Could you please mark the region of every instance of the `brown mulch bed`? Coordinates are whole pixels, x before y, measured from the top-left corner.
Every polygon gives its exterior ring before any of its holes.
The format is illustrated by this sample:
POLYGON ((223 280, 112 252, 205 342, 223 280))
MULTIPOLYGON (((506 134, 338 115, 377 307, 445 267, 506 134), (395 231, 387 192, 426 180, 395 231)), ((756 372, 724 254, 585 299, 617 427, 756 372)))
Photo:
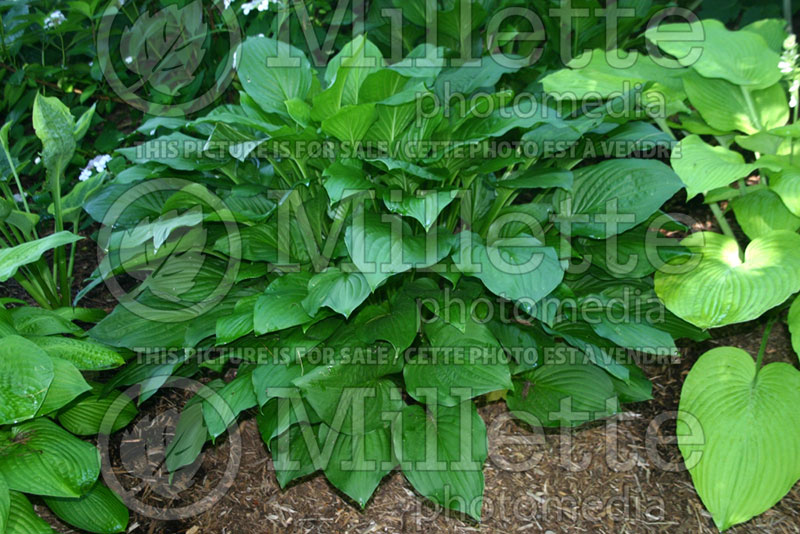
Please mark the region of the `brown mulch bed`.
MULTIPOLYGON (((682 469, 679 452, 672 438, 675 424, 669 418, 660 426, 652 422, 658 415, 676 410, 682 382, 698 355, 717 345, 734 345, 756 353, 764 326, 753 323, 723 330, 724 337, 682 349, 683 357, 679 364, 644 367, 654 384, 654 401, 632 405, 616 420, 564 433, 535 434, 509 417, 503 403, 492 403, 479 409, 489 429, 490 457, 485 466, 486 483, 482 523, 476 523, 457 514, 441 510, 421 498, 397 470, 385 478, 364 511, 328 483, 321 474, 312 475, 281 491, 272 472, 272 463, 252 419, 240 423, 242 445, 241 464, 233 484, 219 503, 203 514, 179 521, 159 521, 133 514, 128 532, 149 534, 363 533, 436 532, 463 533, 470 532, 509 533, 514 532, 622 534, 627 533, 713 533, 717 530, 693 488, 689 474, 682 469), (524 469, 509 470, 508 465, 528 462, 524 469), (678 471, 661 468, 659 461, 678 467, 678 471)), ((143 498, 151 504, 179 506, 195 501, 218 483, 228 463, 229 447, 226 443, 216 448, 206 447, 190 488, 168 496, 163 483, 143 498)), ((774 508, 751 521, 730 529, 731 534, 760 533, 779 534, 800 533, 800 484, 774 508)), ((796 361, 785 326, 777 324, 770 337, 765 361, 796 361)), ((144 404, 139 420, 149 424, 161 414, 176 414, 185 399, 168 394, 144 404)))

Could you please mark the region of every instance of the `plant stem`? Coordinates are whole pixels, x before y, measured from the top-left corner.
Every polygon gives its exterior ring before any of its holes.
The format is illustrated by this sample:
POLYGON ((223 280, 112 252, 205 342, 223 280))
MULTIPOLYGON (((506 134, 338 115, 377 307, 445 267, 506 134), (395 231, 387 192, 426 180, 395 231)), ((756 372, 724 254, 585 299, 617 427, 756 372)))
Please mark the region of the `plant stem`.
POLYGON ((756 376, 761 368, 764 354, 766 349, 767 344, 769 335, 771 330, 779 316, 776 312, 768 321, 765 327, 761 343, 757 357, 756 368, 756 376))
MULTIPOLYGON (((65 247, 61 246, 54 249, 54 269, 58 274, 58 284, 60 296, 60 301, 63 305, 68 306, 71 299, 71 289, 67 273, 67 269, 65 251, 65 247)), ((54 209, 55 231, 60 232, 64 230, 62 206, 61 201, 61 172, 54 172, 50 178, 51 182, 51 187, 54 209)))
POLYGON ((763 129, 759 118, 756 112, 756 109, 749 90, 744 86, 740 86, 740 89, 748 107, 748 110, 753 121, 753 125, 759 130, 763 129))
POLYGON ((725 235, 735 240, 735 236, 731 227, 725 218, 724 214, 721 209, 718 203, 714 202, 715 203, 710 204, 710 208, 722 231, 725 235))

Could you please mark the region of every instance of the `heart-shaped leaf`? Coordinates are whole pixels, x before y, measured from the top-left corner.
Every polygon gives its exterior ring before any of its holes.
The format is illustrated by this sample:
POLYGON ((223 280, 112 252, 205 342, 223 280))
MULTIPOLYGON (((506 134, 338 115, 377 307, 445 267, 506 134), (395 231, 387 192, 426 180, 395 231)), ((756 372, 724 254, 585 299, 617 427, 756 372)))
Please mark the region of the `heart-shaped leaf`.
POLYGON ((685 320, 701 328, 708 328, 752 320, 784 301, 800 289, 800 235, 786 231, 776 231, 751 241, 743 254, 734 238, 710 232, 695 233, 680 242, 699 256, 690 260, 677 258, 655 274, 655 291, 670 311, 685 320))
POLYGON ((54 376, 53 362, 49 356, 35 345, 21 336, 12 335, 0 338, 0 374, 3 378, 0 384, 0 424, 11 424, 33 417, 41 407, 54 376))
POLYGON ((777 230, 787 230, 794 233, 800 226, 800 218, 792 214, 783 203, 779 195, 768 189, 759 189, 738 197, 731 202, 736 219, 744 232, 752 240, 777 230))
POLYGON ((756 169, 763 167, 779 170, 774 164, 766 162, 746 164, 742 155, 722 146, 712 146, 705 143, 698 135, 690 135, 681 140, 673 151, 670 162, 675 171, 686 186, 688 199, 692 198, 698 194, 714 189, 726 186, 736 180, 747 176, 756 169))
POLYGON ((788 492, 800 477, 800 397, 800 372, 785 363, 773 363, 757 371, 753 358, 743 350, 733 347, 718 347, 703 354, 686 377, 681 394, 677 427, 678 444, 699 495, 721 531, 748 520, 770 508, 788 492))
POLYGON ((669 54, 675 56, 680 64, 692 67, 703 76, 710 78, 722 78, 734 84, 758 88, 771 86, 779 81, 782 75, 778 67, 779 55, 771 49, 760 35, 746 31, 729 31, 722 22, 710 19, 689 23, 660 24, 648 29, 646 33, 647 39, 669 54))

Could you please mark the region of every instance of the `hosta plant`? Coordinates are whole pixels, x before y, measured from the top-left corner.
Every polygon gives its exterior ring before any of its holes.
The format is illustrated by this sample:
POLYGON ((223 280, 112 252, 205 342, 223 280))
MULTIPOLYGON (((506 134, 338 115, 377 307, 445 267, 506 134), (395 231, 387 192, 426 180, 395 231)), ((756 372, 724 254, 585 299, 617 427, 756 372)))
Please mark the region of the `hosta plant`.
POLYGON ((104 313, 81 308, 62 308, 51 310, 25 306, 6 307, 6 303, 0 307, 0 374, 3 378, 0 388, 0 531, 9 534, 34 534, 55 532, 48 524, 36 514, 25 494, 37 496, 63 521, 88 532, 109 533, 125 531, 128 521, 128 510, 119 498, 98 479, 100 472, 100 455, 96 446, 78 437, 119 430, 133 419, 137 412, 135 406, 120 393, 86 381, 89 374, 121 366, 125 361, 116 350, 87 339, 85 333, 74 321, 96 321, 104 313), (103 420, 112 405, 116 416, 113 421, 103 420))
MULTIPOLYGON (((703 194, 718 222, 721 233, 705 231, 692 234, 680 243, 692 251, 692 258, 676 258, 655 275, 655 290, 670 312, 703 329, 754 320, 768 312, 772 316, 764 338, 800 288, 800 143, 800 130, 796 128, 798 88, 797 46, 793 37, 786 39, 783 20, 762 20, 732 32, 717 21, 709 20, 687 25, 672 25, 661 30, 686 30, 705 35, 698 54, 692 59, 689 42, 661 40, 650 32, 648 39, 689 68, 681 77, 690 111, 668 125, 684 134, 672 153, 671 164, 686 186, 688 198, 703 194), (720 205, 724 201, 744 235, 735 232, 720 205)), ((681 416, 678 429, 679 443, 698 492, 721 530, 764 512, 784 496, 800 477, 796 409, 799 374, 791 365, 774 363, 761 368, 764 345, 755 364, 746 352, 732 347, 716 348, 701 357, 687 378, 681 397, 681 416), (706 441, 702 447, 697 440, 700 430, 706 441)), ((799 349, 800 302, 795 298, 787 317, 795 349, 799 349)))
POLYGON ((667 137, 647 122, 649 109, 636 88, 586 107, 548 103, 540 86, 527 83, 543 70, 516 56, 487 55, 467 65, 453 66, 446 58, 426 57, 424 46, 392 65, 371 41, 361 35, 343 47, 319 73, 296 47, 267 37, 249 37, 237 51, 239 102, 222 106, 162 137, 120 151, 132 165, 86 203, 88 214, 105 225, 99 244, 108 251, 89 286, 132 275, 143 281, 124 295, 116 309, 89 332, 97 341, 140 351, 112 383, 142 385, 140 401, 152 395, 172 377, 237 369, 233 380, 209 384, 216 393, 186 407, 167 453, 167 467, 174 471, 193 462, 207 441, 219 438, 242 412, 254 411, 281 485, 319 470, 341 491, 364 507, 383 476, 398 466, 420 495, 479 519, 487 431, 474 403, 488 395, 503 399, 516 417, 533 426, 573 426, 620 412, 620 403, 649 399, 651 386, 626 349, 671 358, 676 353, 673 337, 703 338, 705 334, 665 310, 654 295, 651 275, 665 260, 690 254, 658 231, 683 228, 658 208, 684 185, 662 161, 638 157, 647 141, 667 137), (625 147, 604 154, 600 146, 625 147))

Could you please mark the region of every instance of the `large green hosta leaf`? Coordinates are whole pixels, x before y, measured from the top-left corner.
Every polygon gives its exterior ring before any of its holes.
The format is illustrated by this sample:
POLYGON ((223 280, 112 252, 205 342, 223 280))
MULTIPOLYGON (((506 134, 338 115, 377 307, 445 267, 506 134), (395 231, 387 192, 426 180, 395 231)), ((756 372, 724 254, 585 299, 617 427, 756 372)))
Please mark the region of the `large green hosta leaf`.
POLYGON ((245 91, 261 108, 268 112, 275 112, 288 115, 285 101, 295 98, 303 100, 311 87, 313 75, 310 64, 302 51, 285 42, 265 37, 252 37, 245 40, 236 52, 236 66, 239 78, 245 91))
POLYGON ((129 513, 127 508, 118 496, 102 483, 98 481, 85 495, 75 499, 48 497, 44 499, 49 508, 60 518, 70 524, 85 531, 101 534, 111 534, 125 531, 129 520, 129 513))
POLYGON ((776 83, 783 77, 778 67, 779 55, 771 49, 760 35, 745 31, 729 31, 720 21, 709 19, 690 23, 661 24, 646 31, 647 39, 659 46, 663 50, 676 57, 681 64, 692 67, 703 76, 710 78, 722 78, 734 84, 756 88, 768 87, 776 83), (677 38, 669 32, 686 32, 690 30, 695 37, 677 38), (668 38, 658 39, 659 34, 668 38))
POLYGON ((500 344, 486 325, 471 321, 465 333, 443 320, 438 320, 425 326, 425 333, 429 341, 429 346, 421 348, 419 352, 412 357, 403 370, 407 391, 413 398, 428 403, 437 403, 448 406, 454 406, 466 399, 494 391, 511 387, 510 371, 505 354, 500 344), (430 397, 435 391, 435 398, 430 397))
POLYGON ((10 491, 10 506, 5 534, 55 534, 55 532, 49 525, 49 524, 37 515, 28 499, 21 493, 14 491, 10 491))
POLYGON ((774 165, 767 163, 745 163, 743 155, 721 146, 712 146, 705 143, 698 135, 691 135, 684 138, 673 151, 671 158, 671 163, 675 171, 686 186, 688 199, 696 195, 714 189, 726 186, 738 179, 745 177, 762 166, 773 169, 774 165))
POLYGON ((557 190, 553 201, 557 211, 560 226, 565 233, 568 228, 570 235, 603 239, 625 231, 645 221, 665 202, 681 188, 681 181, 667 165, 655 160, 629 159, 617 159, 573 170, 574 178, 572 191, 557 190))
POLYGON ((755 319, 766 311, 783 302, 800 289, 800 235, 786 231, 776 231, 753 240, 747 247, 743 255, 737 243, 733 238, 710 232, 695 233, 680 242, 700 256, 699 262, 682 272, 674 272, 682 260, 675 260, 668 265, 673 272, 657 271, 655 277, 655 290, 670 311, 685 320, 702 328, 721 326, 755 319))
POLYGON ((546 247, 537 239, 527 235, 506 239, 498 239, 487 245, 476 233, 461 232, 460 236, 460 244, 453 256, 454 265, 460 272, 479 278, 487 288, 495 294, 507 299, 519 302, 522 307, 529 310, 540 300, 547 295, 561 283, 564 273, 555 251, 552 247, 546 247))
POLYGON ((326 306, 347 317, 370 295, 370 287, 364 275, 358 272, 344 272, 336 267, 330 267, 326 271, 314 275, 310 280, 308 286, 308 295, 302 302, 303 307, 310 316, 315 316, 322 306, 326 306))
POLYGON ((419 269, 436 264, 449 254, 453 244, 453 236, 443 228, 423 235, 413 235, 409 224, 400 217, 366 213, 360 221, 358 216, 354 216, 354 222, 346 231, 346 244, 351 257, 373 291, 385 280, 394 274, 404 272, 414 268, 419 269))
POLYGON ((511 412, 522 420, 534 426, 576 426, 589 421, 612 415, 620 410, 619 404, 612 379, 599 367, 583 364, 550 364, 527 372, 515 377, 514 388, 509 392, 506 401, 511 412))
POLYGON ((29 341, 19 336, 12 335, 0 338, 0 424, 12 424, 33 417, 41 407, 54 376, 54 368, 52 360, 45 352, 29 341))
POLYGON ((54 376, 43 402, 39 410, 38 415, 45 415, 61 408, 83 393, 90 390, 91 386, 85 381, 80 371, 72 364, 68 361, 57 357, 51 357, 53 368, 54 376))
POLYGON ((394 450, 405 476, 417 491, 441 506, 463 512, 480 521, 484 483, 483 464, 487 456, 486 428, 472 401, 468 401, 453 407, 433 406, 429 413, 420 405, 406 406, 401 415, 401 429, 393 435, 394 450))
POLYGON ((743 350, 733 347, 719 347, 706 352, 696 363, 686 378, 681 394, 677 431, 679 447, 691 474, 696 489, 721 531, 744 521, 769 509, 788 492, 800 477, 800 397, 800 372, 785 363, 773 363, 757 371, 753 358, 743 350))
POLYGON ((260 335, 307 323, 312 319, 303 307, 302 302, 308 295, 308 285, 312 273, 303 272, 287 273, 287 274, 273 281, 258 299, 255 305, 254 314, 254 329, 256 334, 260 335))
POLYGON ((396 465, 392 449, 391 436, 388 428, 382 428, 360 435, 350 435, 332 430, 325 425, 320 426, 319 441, 324 443, 330 440, 335 440, 328 463, 324 468, 325 477, 334 485, 364 508, 383 477, 389 473, 396 465))
POLYGON ((0 475, 4 476, 10 488, 17 491, 41 495, 72 498, 79 497, 93 485, 98 476, 100 468, 100 459, 98 450, 92 445, 76 438, 46 418, 38 418, 14 427, 0 435, 0 475))

